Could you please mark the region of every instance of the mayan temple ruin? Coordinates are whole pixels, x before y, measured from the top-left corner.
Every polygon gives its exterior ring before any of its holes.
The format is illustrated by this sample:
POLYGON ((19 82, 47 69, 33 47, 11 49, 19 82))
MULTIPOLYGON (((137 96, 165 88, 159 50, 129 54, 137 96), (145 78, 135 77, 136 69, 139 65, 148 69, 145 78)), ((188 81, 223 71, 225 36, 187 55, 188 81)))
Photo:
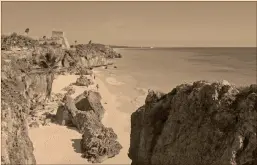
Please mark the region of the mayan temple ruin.
POLYGON ((66 37, 64 32, 62 31, 52 31, 52 36, 50 38, 40 39, 39 41, 42 43, 46 42, 46 43, 50 44, 52 43, 59 44, 63 47, 62 48, 66 49, 70 49, 70 46, 67 38, 66 37))

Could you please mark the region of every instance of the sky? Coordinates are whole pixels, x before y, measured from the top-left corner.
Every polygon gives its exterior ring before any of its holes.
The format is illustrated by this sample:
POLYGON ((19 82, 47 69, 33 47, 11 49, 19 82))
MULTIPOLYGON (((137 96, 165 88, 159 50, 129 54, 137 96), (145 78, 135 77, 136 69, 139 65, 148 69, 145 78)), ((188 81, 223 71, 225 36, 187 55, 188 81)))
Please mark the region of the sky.
POLYGON ((199 47, 227 47, 252 46, 256 47, 256 2, 116 2, 111 2, 2 2, 1 27, 4 34, 13 32, 24 33, 26 28, 30 28, 29 36, 35 37, 50 36, 52 30, 61 30, 65 32, 66 36, 72 45, 76 39, 80 43, 86 43, 90 40, 94 41, 92 42, 114 45, 145 46, 163 46, 174 47, 178 46, 199 47))

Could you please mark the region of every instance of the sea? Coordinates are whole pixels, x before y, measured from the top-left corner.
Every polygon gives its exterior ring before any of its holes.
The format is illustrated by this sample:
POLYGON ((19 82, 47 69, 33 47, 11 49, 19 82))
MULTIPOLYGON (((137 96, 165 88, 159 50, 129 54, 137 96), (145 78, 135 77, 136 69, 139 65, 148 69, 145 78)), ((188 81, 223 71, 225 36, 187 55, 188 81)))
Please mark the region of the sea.
POLYGON ((257 55, 256 48, 155 48, 151 49, 129 48, 117 48, 116 51, 120 53, 123 57, 115 60, 115 66, 118 68, 113 68, 108 69, 110 77, 113 77, 124 85, 116 86, 109 86, 110 90, 114 92, 120 92, 121 96, 127 95, 127 100, 131 99, 130 103, 137 101, 139 105, 143 104, 143 101, 148 89, 158 90, 166 93, 171 91, 175 87, 183 83, 193 82, 198 80, 219 81, 226 80, 230 83, 239 86, 243 86, 252 84, 256 84, 256 79, 257 75, 256 70, 256 61, 257 55), (142 98, 138 100, 138 96, 142 96, 142 98))

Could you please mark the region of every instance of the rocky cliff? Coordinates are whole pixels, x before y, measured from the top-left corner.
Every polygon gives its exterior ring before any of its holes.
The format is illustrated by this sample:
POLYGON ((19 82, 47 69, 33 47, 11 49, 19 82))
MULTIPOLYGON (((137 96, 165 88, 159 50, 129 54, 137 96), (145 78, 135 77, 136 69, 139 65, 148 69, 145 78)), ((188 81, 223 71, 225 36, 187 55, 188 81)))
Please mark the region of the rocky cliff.
MULTIPOLYGON (((36 41, 31 39, 13 34, 14 35, 2 38, 2 45, 6 46, 1 48, 7 50, 14 46, 21 48, 27 47, 27 49, 22 49, 15 51, 2 51, 1 54, 1 68, 2 96, 1 94, 2 101, 1 105, 2 123, 1 131, 2 135, 2 146, 1 164, 37 164, 33 152, 33 145, 28 136, 28 119, 33 115, 34 111, 37 111, 37 107, 42 105, 47 97, 51 94, 51 90, 54 77, 54 74, 58 74, 59 68, 65 67, 70 68, 74 67, 77 73, 78 67, 83 70, 85 68, 110 64, 106 56, 95 54, 92 55, 84 54, 79 55, 76 51, 71 55, 70 51, 63 50, 56 46, 43 45, 39 46, 36 41), (83 63, 83 59, 86 61, 83 63)), ((120 149, 118 144, 117 151, 108 151, 101 154, 111 157, 117 154, 120 149)), ((109 128, 105 136, 109 135, 109 128)), ((112 144, 107 142, 107 146, 112 144)), ((112 141, 116 142, 114 137, 112 141)), ((87 148, 84 152, 88 152, 87 148)), ((29 120, 29 121, 33 122, 33 120, 29 120)), ((87 138, 86 134, 84 137, 87 138)))
POLYGON ((1 164, 36 164, 35 158, 33 154, 33 146, 28 136, 28 132, 27 119, 30 107, 29 99, 26 99, 23 93, 25 93, 25 84, 21 81, 18 80, 22 78, 18 76, 23 74, 20 70, 14 70, 8 71, 8 67, 13 66, 9 64, 7 67, 3 61, 2 61, 2 68, 5 68, 5 70, 2 70, 2 75, 4 72, 4 77, 1 78, 1 100, 2 98, 1 107, 1 120, 2 118, 1 127, 2 142, 1 150, 2 148, 1 160, 1 164), (6 67, 3 66, 4 64, 6 67))
POLYGON ((176 87, 169 94, 164 94, 159 92, 149 91, 144 105, 131 115, 131 139, 129 152, 129 156, 132 160, 132 165, 208 165, 256 165, 257 161, 256 157, 257 151, 256 131, 257 107, 257 85, 252 85, 241 89, 227 83, 198 81, 191 84, 184 84, 176 87))
POLYGON ((46 97, 49 92, 49 87, 53 79, 49 81, 49 75, 44 72, 36 73, 31 70, 29 62, 25 59, 21 59, 17 58, 7 59, 3 54, 1 65, 2 63, 1 78, 1 97, 2 101, 1 105, 2 131, 1 129, 2 137, 2 146, 1 164, 36 164, 36 162, 33 153, 33 147, 32 143, 29 138, 28 133, 28 119, 31 113, 35 110, 37 106, 43 104, 46 97))

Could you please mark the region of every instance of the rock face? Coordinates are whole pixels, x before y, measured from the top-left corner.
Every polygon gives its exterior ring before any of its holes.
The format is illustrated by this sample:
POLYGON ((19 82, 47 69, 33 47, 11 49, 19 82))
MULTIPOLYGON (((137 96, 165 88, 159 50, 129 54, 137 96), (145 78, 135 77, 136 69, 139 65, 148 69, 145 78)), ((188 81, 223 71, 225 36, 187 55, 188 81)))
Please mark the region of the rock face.
POLYGON ((95 163, 100 163, 107 159, 108 158, 115 157, 113 156, 118 155, 122 147, 119 142, 115 141, 117 140, 117 136, 114 132, 112 128, 107 128, 103 126, 100 127, 94 128, 92 128, 88 127, 85 131, 82 137, 81 146, 81 150, 83 153, 83 157, 87 158, 90 162, 95 163))
POLYGON ((74 100, 70 96, 66 95, 63 100, 64 102, 64 107, 60 108, 57 113, 57 119, 60 124, 64 125, 70 122, 77 127, 78 131, 83 134, 81 144, 81 148, 83 153, 83 157, 87 158, 89 162, 100 163, 108 158, 113 157, 119 153, 122 147, 118 141, 117 143, 117 136, 111 128, 106 128, 101 122, 101 117, 103 116, 104 110, 100 102, 101 98, 97 92, 88 91, 90 92, 85 92, 74 100))
POLYGON ((184 84, 176 87, 170 93, 166 94, 150 91, 143 106, 131 115, 131 139, 129 153, 133 165, 183 165, 187 164, 194 165, 205 165, 209 164, 216 165, 253 165, 257 164, 257 160, 256 156, 257 152, 256 132, 257 106, 257 86, 253 85, 239 89, 227 83, 223 83, 217 82, 211 83, 199 81, 192 84, 184 84))
POLYGON ((1 164, 36 164, 35 158, 33 154, 33 146, 31 141, 28 135, 27 116, 29 110, 29 106, 28 100, 24 98, 25 97, 21 94, 22 86, 15 81, 9 79, 7 80, 2 80, 1 89, 1 97, 2 101, 1 106, 1 135, 2 135, 1 142, 1 164))
POLYGON ((33 72, 35 73, 30 73, 26 75, 23 77, 23 81, 25 84, 25 94, 28 98, 29 99, 34 101, 35 102, 40 103, 38 102, 42 103, 44 102, 49 92, 53 82, 54 79, 55 78, 50 75, 46 73, 42 72, 43 73, 37 72, 33 72))
POLYGON ((101 66, 110 65, 113 63, 111 59, 106 56, 99 54, 87 54, 87 50, 83 50, 82 52, 77 50, 67 50, 65 53, 63 58, 61 62, 61 66, 66 67, 64 68, 70 67, 74 67, 74 66, 86 68, 95 67, 101 66))
POLYGON ((85 92, 74 99, 76 107, 81 111, 88 111, 92 110, 96 115, 99 121, 101 121, 105 112, 105 110, 102 105, 101 102, 101 97, 99 93, 94 91, 87 91, 85 92))
POLYGON ((32 71, 29 67, 28 61, 25 59, 21 59, 13 58, 9 60, 5 60, 5 57, 2 57, 2 73, 5 77, 1 77, 2 86, 1 87, 2 101, 1 105, 2 121, 2 147, 1 164, 36 164, 35 158, 33 154, 33 147, 32 143, 29 138, 28 133, 28 125, 33 125, 33 123, 28 123, 28 119, 35 109, 43 103, 44 99, 47 94, 48 88, 48 80, 46 74, 38 74, 32 73, 32 71))

